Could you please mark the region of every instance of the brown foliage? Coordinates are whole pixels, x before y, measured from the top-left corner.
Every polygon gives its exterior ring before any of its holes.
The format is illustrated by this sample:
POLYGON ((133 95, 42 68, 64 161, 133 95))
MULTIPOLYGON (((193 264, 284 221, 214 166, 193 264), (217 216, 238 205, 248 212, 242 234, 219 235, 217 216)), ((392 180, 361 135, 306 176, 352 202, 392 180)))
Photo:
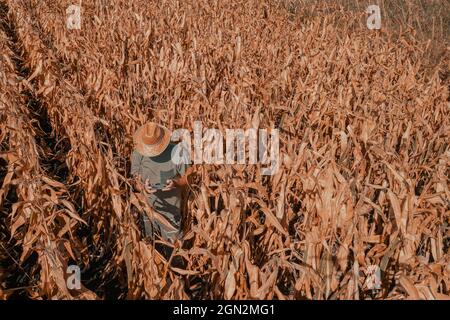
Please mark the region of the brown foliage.
MULTIPOLYGON (((294 16, 273 1, 107 1, 83 1, 83 30, 68 30, 65 26, 65 9, 72 1, 28 0, 9 0, 9 18, 15 29, 19 46, 0 34, 1 156, 6 166, 0 191, 1 222, 22 253, 16 262, 21 265, 32 252, 39 256, 34 264, 23 269, 29 274, 27 295, 32 298, 96 298, 92 291, 70 292, 65 287, 65 267, 70 261, 84 267, 93 279, 83 279, 86 286, 103 298, 111 280, 119 286, 120 297, 158 299, 194 298, 211 299, 364 299, 371 298, 404 299, 448 299, 450 278, 449 259, 449 101, 447 56, 430 72, 423 63, 429 45, 408 28, 394 36, 389 30, 368 31, 356 12, 324 10, 319 17, 300 12, 294 16), (187 259, 186 269, 172 267, 153 247, 140 239, 135 212, 151 211, 141 196, 130 191, 128 170, 133 131, 146 120, 156 120, 171 128, 192 128, 193 121, 201 120, 204 127, 220 128, 279 127, 281 134, 282 167, 274 176, 262 177, 258 166, 243 165, 218 166, 196 165, 187 205, 184 245, 176 244, 174 253, 187 259), (40 115, 55 130, 51 137, 66 147, 53 147, 67 168, 67 175, 56 175, 54 170, 40 166, 52 150, 41 150, 25 91, 46 111, 40 115), (372 291, 366 287, 366 272, 369 265, 379 265, 382 271, 382 290, 372 291), (20 58, 28 70, 26 79, 19 78, 11 46, 22 49, 20 58), (127 282, 124 254, 130 248, 131 268, 127 282), (4 203, 14 199, 9 207, 4 203)), ((0 298, 11 293, 0 283, 0 298)), ((0 244, 7 246, 10 240, 2 237, 0 244)), ((11 259, 0 251, 0 259, 11 259)))

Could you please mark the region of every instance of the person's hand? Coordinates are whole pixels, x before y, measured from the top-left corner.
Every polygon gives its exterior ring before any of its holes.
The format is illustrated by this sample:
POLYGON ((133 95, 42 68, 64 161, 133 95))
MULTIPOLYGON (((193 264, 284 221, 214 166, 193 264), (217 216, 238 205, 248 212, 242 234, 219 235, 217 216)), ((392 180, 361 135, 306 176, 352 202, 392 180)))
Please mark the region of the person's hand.
POLYGON ((145 190, 146 193, 151 194, 156 192, 158 190, 154 188, 153 188, 150 183, 149 179, 146 179, 145 182, 144 186, 145 190))
POLYGON ((138 175, 137 175, 133 177, 132 181, 132 185, 134 189, 138 192, 142 192, 144 188, 144 186, 142 182, 141 177, 138 175))
POLYGON ((163 191, 169 191, 173 190, 177 188, 176 182, 175 181, 171 179, 172 180, 167 180, 167 184, 166 185, 162 190, 163 191))

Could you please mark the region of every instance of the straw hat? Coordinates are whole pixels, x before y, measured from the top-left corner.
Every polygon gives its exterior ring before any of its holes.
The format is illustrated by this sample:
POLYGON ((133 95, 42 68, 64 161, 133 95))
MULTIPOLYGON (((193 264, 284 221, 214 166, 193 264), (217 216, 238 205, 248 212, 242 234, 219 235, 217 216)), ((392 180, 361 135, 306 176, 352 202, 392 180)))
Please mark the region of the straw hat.
POLYGON ((136 150, 141 154, 145 156, 152 157, 160 155, 167 147, 169 145, 171 138, 171 132, 166 128, 162 126, 152 122, 148 122, 142 126, 137 129, 133 137, 136 150))

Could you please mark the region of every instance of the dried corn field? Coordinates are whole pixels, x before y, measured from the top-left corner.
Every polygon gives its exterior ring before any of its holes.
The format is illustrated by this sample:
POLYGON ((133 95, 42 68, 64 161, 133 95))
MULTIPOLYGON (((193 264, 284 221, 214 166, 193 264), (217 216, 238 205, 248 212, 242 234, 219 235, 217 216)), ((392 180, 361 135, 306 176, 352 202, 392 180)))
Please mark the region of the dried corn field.
POLYGON ((445 49, 431 69, 426 58, 434 44, 417 36, 412 26, 395 33, 389 29, 368 30, 365 24, 366 13, 348 10, 336 4, 310 4, 306 10, 280 1, 208 1, 204 0, 166 1, 87 0, 82 2, 82 30, 69 30, 66 26, 66 9, 73 1, 29 0, 0 0, 0 298, 61 299, 448 299, 450 295, 450 191, 449 187, 450 129, 448 38, 443 40, 445 49), (261 176, 259 165, 195 165, 188 192, 184 218, 185 239, 176 245, 174 253, 187 259, 186 268, 174 268, 150 245, 142 240, 138 225, 138 214, 149 209, 142 196, 132 191, 129 172, 133 132, 146 121, 157 121, 171 129, 186 128, 192 131, 194 121, 201 121, 205 128, 279 128, 282 166, 274 176, 261 176), (82 268, 82 289, 70 291, 66 284, 69 264, 82 268), (367 286, 368 270, 373 264, 381 269, 381 288, 374 291, 367 286), (125 255, 129 247, 131 267, 127 272, 125 255))

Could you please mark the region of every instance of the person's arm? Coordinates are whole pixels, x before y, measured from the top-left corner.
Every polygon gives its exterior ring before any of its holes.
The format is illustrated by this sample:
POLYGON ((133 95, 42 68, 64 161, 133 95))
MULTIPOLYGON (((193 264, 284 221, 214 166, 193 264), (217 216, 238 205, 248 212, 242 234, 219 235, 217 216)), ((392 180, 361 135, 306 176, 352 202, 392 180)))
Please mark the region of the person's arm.
POLYGON ((144 192, 144 191, 149 194, 154 193, 158 190, 156 189, 155 189, 150 186, 148 178, 144 183, 142 180, 141 176, 139 175, 134 175, 132 179, 132 183, 133 189, 137 191, 138 192, 144 192))
POLYGON ((134 150, 131 156, 131 164, 130 173, 132 177, 131 184, 134 190, 138 192, 142 192, 142 191, 146 190, 146 186, 142 180, 142 178, 140 174, 140 167, 143 156, 139 154, 136 150, 134 150))
POLYGON ((188 167, 190 168, 187 168, 183 176, 179 177, 180 178, 172 179, 167 181, 167 186, 162 190, 166 191, 169 191, 175 188, 182 188, 188 185, 188 177, 192 172, 193 171, 192 167, 188 167))
POLYGON ((188 164, 189 162, 188 153, 184 152, 182 148, 181 158, 182 156, 183 161, 176 166, 176 172, 179 177, 180 178, 175 178, 167 181, 166 187, 162 190, 165 191, 169 191, 176 188, 182 188, 188 185, 188 176, 192 173, 193 169, 188 164))
POLYGON ((142 192, 144 188, 144 185, 140 176, 138 175, 134 175, 132 178, 131 182, 133 189, 137 191, 138 192, 142 192))
POLYGON ((192 172, 193 171, 192 167, 188 167, 184 175, 182 177, 173 180, 176 187, 184 187, 188 185, 188 177, 192 172))
POLYGON ((131 165, 130 172, 131 176, 135 177, 139 175, 139 171, 141 162, 142 160, 142 156, 135 150, 134 150, 131 155, 131 165))

